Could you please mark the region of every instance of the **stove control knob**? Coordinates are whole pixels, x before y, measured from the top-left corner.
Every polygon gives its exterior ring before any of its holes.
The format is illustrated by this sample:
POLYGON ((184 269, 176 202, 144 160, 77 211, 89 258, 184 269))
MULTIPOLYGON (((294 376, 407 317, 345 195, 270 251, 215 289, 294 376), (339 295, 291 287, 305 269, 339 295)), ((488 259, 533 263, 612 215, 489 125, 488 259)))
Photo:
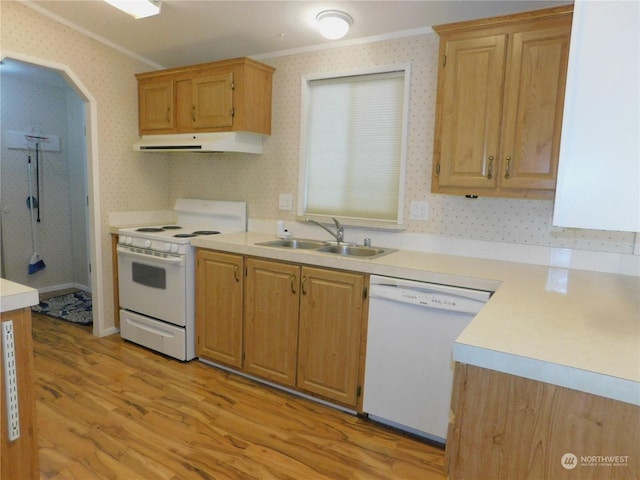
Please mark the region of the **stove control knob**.
POLYGON ((124 245, 126 241, 126 237, 123 235, 119 235, 118 243, 122 245, 124 245))
POLYGON ((151 247, 151 242, 152 244, 151 240, 145 240, 144 243, 144 247, 147 248, 151 247))
POLYGON ((179 248, 178 245, 174 244, 171 247, 171 252, 173 253, 177 253, 179 248))
POLYGON ((131 245, 133 241, 132 237, 127 236, 123 236, 124 241, 120 243, 122 243, 126 245, 131 245))
POLYGON ((165 251, 169 252, 171 248, 171 244, 169 243, 165 243, 163 249, 165 251))

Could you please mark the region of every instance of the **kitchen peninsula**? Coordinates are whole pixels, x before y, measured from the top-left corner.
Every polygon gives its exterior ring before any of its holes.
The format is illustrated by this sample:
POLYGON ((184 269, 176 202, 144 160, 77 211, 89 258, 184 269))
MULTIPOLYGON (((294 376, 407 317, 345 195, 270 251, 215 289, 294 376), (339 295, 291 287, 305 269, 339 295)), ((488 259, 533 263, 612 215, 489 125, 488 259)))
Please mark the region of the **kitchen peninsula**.
POLYGON ((39 478, 38 446, 37 439, 35 403, 33 383, 33 355, 31 330, 31 306, 37 304, 39 299, 37 290, 0 278, 0 306, 3 340, 0 344, 0 353, 3 359, 0 374, 1 393, 0 406, 2 419, 0 478, 8 480, 26 480, 39 478), (10 370, 15 374, 13 398, 17 400, 17 419, 7 415, 7 400, 5 380, 10 370), (6 365, 4 359, 11 349, 13 353, 11 364, 6 365), (10 349, 5 349, 5 335, 12 338, 7 343, 10 349), (11 438, 9 438, 9 424, 12 420, 11 438))
MULTIPOLYGON (((626 413, 616 417, 618 410, 604 408, 605 419, 594 419, 592 423, 603 431, 624 423, 640 421, 640 278, 633 276, 594 272, 403 250, 369 260, 311 251, 302 251, 261 246, 255 244, 275 239, 272 235, 248 232, 194 239, 193 245, 200 248, 334 269, 495 291, 494 295, 454 344, 454 359, 458 364, 457 383, 464 366, 476 368, 478 372, 494 372, 512 378, 532 381, 534 385, 557 387, 579 394, 588 401, 603 399, 621 408, 626 413)), ((452 419, 454 445, 448 453, 450 459, 467 434, 465 430, 455 431, 459 426, 454 412, 452 419)), ((638 428, 631 428, 625 440, 628 449, 637 452, 638 428)), ((639 458, 630 457, 626 472, 633 474, 639 470, 639 458)), ((521 404, 515 408, 536 409, 529 398, 521 398, 521 404)), ((578 440, 574 438, 565 446, 567 450, 578 449, 578 440)), ((585 431, 580 444, 588 448, 590 431, 585 431)), ((560 459, 544 457, 541 461, 560 463, 560 459)), ((515 445, 520 440, 511 436, 509 442, 515 445)), ((509 454, 504 446, 502 454, 506 459, 509 454)), ((593 470, 593 475, 602 474, 602 470, 593 470)), ((541 424, 549 426, 546 419, 541 419, 541 424)))

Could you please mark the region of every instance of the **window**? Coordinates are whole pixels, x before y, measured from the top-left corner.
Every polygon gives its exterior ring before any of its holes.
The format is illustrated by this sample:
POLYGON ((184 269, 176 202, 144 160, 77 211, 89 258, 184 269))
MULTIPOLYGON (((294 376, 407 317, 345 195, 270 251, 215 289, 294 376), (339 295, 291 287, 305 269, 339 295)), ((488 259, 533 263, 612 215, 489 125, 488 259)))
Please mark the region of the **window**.
POLYGON ((402 200, 406 143, 406 132, 408 97, 408 66, 397 69, 328 77, 303 79, 303 94, 301 132, 301 192, 302 204, 299 213, 303 215, 339 217, 343 220, 371 222, 402 223, 402 200))

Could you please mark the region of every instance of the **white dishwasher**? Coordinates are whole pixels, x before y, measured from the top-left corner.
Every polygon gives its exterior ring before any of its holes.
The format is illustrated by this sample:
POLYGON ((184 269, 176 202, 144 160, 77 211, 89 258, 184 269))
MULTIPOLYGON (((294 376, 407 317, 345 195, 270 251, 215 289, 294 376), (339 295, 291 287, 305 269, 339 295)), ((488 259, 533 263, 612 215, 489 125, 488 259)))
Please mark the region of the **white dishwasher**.
POLYGON ((372 275, 370 281, 369 310, 363 404, 363 409, 371 419, 441 443, 446 443, 453 378, 453 342, 489 299, 491 292, 454 287, 372 275))

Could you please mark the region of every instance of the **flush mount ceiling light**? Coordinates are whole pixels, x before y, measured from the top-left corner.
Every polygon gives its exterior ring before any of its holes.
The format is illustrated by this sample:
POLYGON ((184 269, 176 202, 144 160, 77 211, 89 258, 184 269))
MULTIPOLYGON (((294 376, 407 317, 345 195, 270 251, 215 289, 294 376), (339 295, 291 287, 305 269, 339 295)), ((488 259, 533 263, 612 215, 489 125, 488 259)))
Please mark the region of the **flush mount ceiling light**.
POLYGON ((160 0, 105 0, 106 2, 137 19, 143 18, 159 14, 160 10, 160 0))
POLYGON ((353 20, 351 16, 344 12, 336 10, 326 10, 319 13, 316 17, 319 27, 321 33, 325 38, 333 40, 339 39, 345 36, 353 22, 353 20))

